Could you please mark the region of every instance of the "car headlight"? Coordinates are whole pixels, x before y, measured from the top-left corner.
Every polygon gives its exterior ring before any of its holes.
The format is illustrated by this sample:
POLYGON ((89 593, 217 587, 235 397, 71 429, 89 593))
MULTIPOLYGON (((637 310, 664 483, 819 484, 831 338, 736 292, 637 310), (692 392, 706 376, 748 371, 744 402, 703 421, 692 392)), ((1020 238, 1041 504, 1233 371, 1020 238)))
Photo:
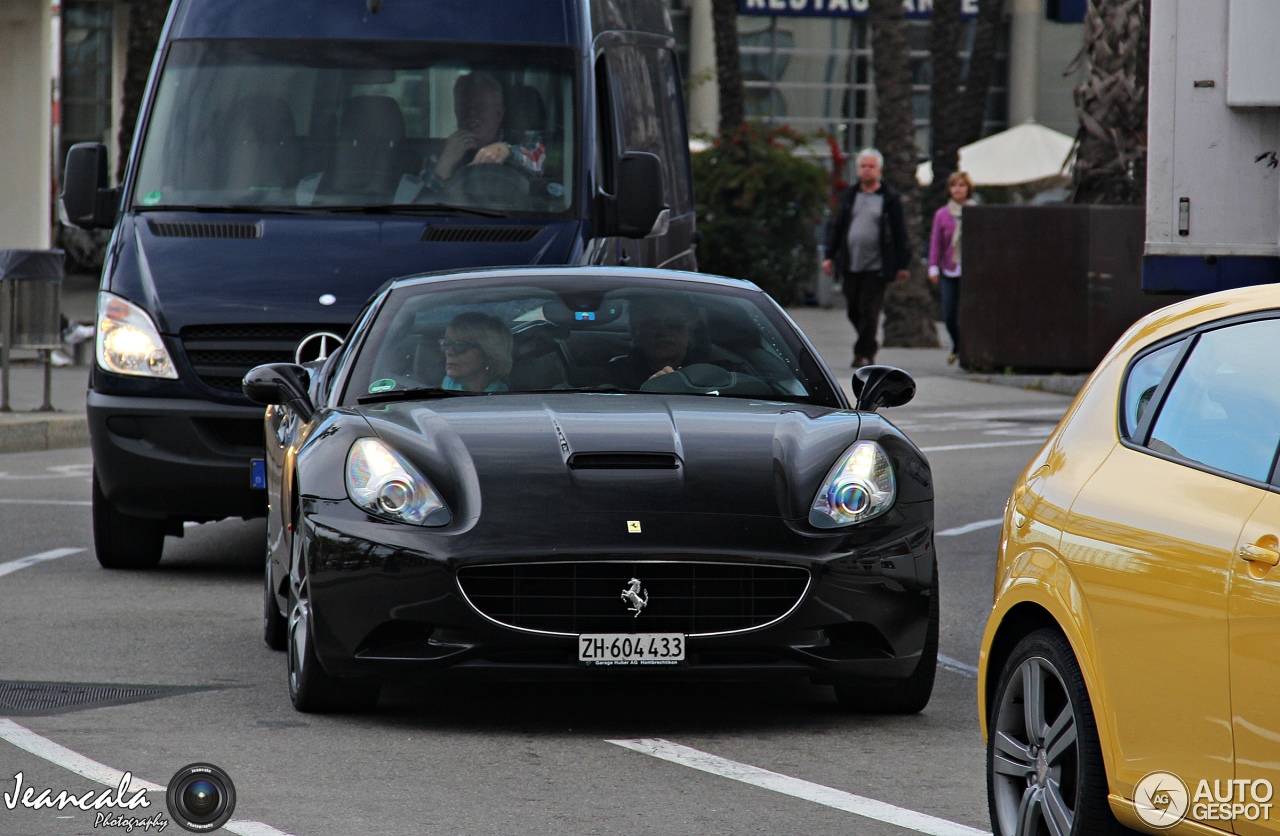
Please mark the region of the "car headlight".
POLYGON ((98 365, 105 370, 118 374, 147 377, 177 379, 178 374, 153 321, 145 311, 128 301, 111 293, 101 292, 99 296, 95 346, 98 365))
POLYGON ((876 442, 860 440, 847 449, 828 474, 814 500, 809 515, 809 523, 820 528, 834 528, 863 522, 884 513, 891 507, 896 497, 896 480, 892 465, 886 453, 876 442))
POLYGON ((372 514, 397 521, 423 526, 440 526, 449 523, 451 515, 433 486, 409 462, 378 439, 366 437, 354 442, 347 457, 345 478, 348 494, 353 503, 372 514))

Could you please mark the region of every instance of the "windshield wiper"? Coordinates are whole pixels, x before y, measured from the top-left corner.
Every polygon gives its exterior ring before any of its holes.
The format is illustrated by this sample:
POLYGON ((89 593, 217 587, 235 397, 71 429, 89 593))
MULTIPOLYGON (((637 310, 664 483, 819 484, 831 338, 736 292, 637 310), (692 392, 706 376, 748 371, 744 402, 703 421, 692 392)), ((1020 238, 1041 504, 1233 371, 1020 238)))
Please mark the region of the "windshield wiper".
POLYGON ((393 390, 385 392, 364 395, 357 398, 357 403, 361 405, 393 401, 470 396, 484 395, 489 393, 463 390, 446 389, 438 387, 418 387, 414 388, 393 390))
POLYGON ((509 213, 498 210, 485 209, 441 203, 426 204, 316 205, 304 207, 313 211, 340 213, 422 215, 461 214, 495 218, 509 218, 509 213))

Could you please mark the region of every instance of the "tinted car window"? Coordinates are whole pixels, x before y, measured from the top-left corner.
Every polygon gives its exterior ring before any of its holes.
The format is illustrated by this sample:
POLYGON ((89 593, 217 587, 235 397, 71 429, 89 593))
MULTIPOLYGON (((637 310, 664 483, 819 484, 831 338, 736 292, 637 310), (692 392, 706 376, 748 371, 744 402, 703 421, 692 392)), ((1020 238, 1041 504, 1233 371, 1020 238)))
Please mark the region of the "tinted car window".
POLYGON ((1243 477, 1265 482, 1269 477, 1280 436, 1280 320, 1269 319, 1225 327, 1202 334, 1170 389, 1157 416, 1149 445, 1153 450, 1195 461, 1243 477))
POLYGON ((763 294, 752 291, 727 292, 675 284, 630 284, 593 277, 583 279, 522 277, 508 285, 451 282, 408 287, 394 293, 379 313, 353 372, 345 398, 348 404, 361 397, 423 387, 470 390, 495 395, 534 391, 581 390, 746 397, 837 405, 837 397, 795 333, 763 294))
POLYGON ((664 193, 674 215, 682 215, 692 210, 692 191, 682 149, 688 146, 684 126, 683 104, 674 62, 669 51, 631 46, 621 46, 609 49, 608 56, 613 99, 619 112, 623 114, 623 151, 644 151, 654 153, 662 160, 664 193))
POLYGON ((1170 365, 1176 358, 1184 343, 1180 341, 1149 354, 1137 361, 1130 370, 1126 383, 1124 398, 1124 437, 1131 438, 1136 433, 1143 415, 1170 365))
POLYGON ((223 39, 178 41, 170 47, 143 148, 132 204, 138 208, 369 206, 445 203, 513 212, 560 213, 570 209, 573 198, 574 116, 573 52, 564 48, 369 41, 269 41, 223 39), (471 164, 480 146, 506 145, 503 164, 471 164), (445 175, 435 173, 443 158, 450 160, 445 175), (473 138, 460 145, 462 132, 473 138))

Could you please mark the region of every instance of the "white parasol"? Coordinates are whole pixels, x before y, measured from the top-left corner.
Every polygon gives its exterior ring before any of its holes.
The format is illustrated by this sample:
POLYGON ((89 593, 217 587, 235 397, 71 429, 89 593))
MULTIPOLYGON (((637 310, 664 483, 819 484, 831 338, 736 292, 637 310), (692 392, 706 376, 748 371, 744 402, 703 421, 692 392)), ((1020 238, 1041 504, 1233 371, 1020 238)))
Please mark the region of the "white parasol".
MULTIPOLYGON (((959 152, 959 169, 969 173, 977 186, 1012 186, 1066 178, 1070 171, 1070 157, 1074 143, 1072 137, 1029 120, 1027 122, 962 147, 959 152)), ((923 162, 917 168, 917 180, 923 187, 932 183, 932 167, 930 162, 923 162)))

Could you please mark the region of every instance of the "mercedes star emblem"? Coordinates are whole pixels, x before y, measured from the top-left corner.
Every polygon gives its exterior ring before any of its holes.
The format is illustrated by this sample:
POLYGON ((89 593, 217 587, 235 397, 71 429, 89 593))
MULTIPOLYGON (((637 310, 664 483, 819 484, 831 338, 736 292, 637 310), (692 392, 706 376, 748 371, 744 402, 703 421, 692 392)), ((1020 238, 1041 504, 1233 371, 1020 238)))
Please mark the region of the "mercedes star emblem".
POLYGON ((305 337, 298 345, 294 353, 295 362, 299 364, 320 360, 325 360, 337 347, 341 346, 343 342, 342 338, 331 332, 321 332, 313 333, 305 337))
POLYGON ((641 582, 637 579, 633 578, 628 582, 628 586, 621 594, 621 599, 629 605, 628 609, 634 613, 634 617, 638 617, 642 610, 647 606, 649 599, 649 595, 647 589, 642 591, 641 582))

